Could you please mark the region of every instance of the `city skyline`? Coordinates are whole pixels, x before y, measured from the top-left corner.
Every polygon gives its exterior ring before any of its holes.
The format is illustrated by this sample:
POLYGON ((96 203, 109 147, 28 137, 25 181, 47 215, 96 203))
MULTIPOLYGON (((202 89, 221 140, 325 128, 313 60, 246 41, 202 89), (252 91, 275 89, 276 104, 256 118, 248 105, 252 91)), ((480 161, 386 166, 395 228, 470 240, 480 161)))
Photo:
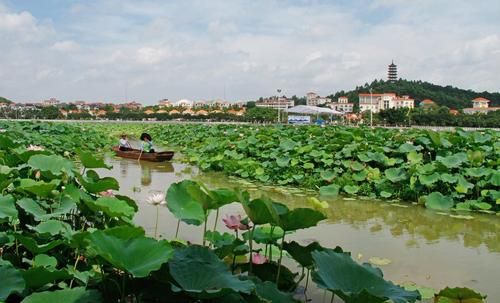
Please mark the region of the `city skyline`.
POLYGON ((387 66, 394 59, 400 77, 412 80, 421 80, 479 91, 499 91, 497 72, 500 68, 500 22, 495 14, 500 8, 500 2, 486 0, 479 4, 462 1, 444 1, 437 3, 425 0, 410 4, 400 0, 357 1, 354 5, 344 0, 332 4, 327 1, 258 1, 248 3, 241 1, 213 1, 209 4, 201 1, 116 1, 22 1, 0 0, 0 67, 0 95, 18 102, 27 102, 55 97, 61 100, 117 101, 134 100, 150 105, 164 98, 197 100, 205 99, 248 100, 276 94, 276 89, 281 88, 286 96, 301 96, 310 91, 325 95, 341 90, 348 90, 374 79, 386 79, 387 66))

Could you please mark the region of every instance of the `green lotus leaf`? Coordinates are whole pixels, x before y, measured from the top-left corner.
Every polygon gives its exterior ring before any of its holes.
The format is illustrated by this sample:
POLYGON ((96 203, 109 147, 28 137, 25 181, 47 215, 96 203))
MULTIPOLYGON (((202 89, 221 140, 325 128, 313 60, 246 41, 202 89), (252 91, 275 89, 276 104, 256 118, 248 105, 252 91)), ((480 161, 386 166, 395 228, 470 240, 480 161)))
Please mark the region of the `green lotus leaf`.
POLYGON ((15 293, 21 293, 25 288, 25 282, 22 275, 21 271, 17 269, 9 263, 5 262, 6 263, 0 263, 0 275, 1 279, 0 288, 0 301, 6 301, 10 294, 15 293))
POLYGON ((408 143, 405 143, 399 146, 401 147, 398 148, 398 152, 403 153, 407 153, 416 152, 422 149, 422 147, 420 146, 416 146, 412 144, 408 143))
POLYGON ((0 148, 6 150, 10 150, 20 145, 18 144, 13 141, 8 137, 4 135, 0 135, 0 148))
POLYGON ((423 155, 414 151, 413 151, 407 154, 407 160, 412 164, 417 164, 423 161, 423 155))
POLYGON ((73 303, 99 303, 104 301, 100 293, 96 290, 87 290, 83 287, 77 287, 77 288, 40 292, 34 293, 24 299, 21 303, 52 303, 56 302, 73 303))
POLYGON ((278 303, 282 303, 299 302, 293 298, 293 294, 280 291, 276 286, 276 284, 270 281, 266 281, 262 282, 256 278, 252 279, 255 285, 255 292, 259 298, 263 299, 265 303, 266 302, 278 303))
POLYGON ((440 175, 440 179, 444 182, 449 183, 456 183, 458 180, 456 176, 445 173, 440 175))
POLYGON ((289 139, 286 139, 280 142, 280 148, 284 151, 290 151, 294 149, 296 145, 296 144, 293 140, 289 139))
POLYGON ((349 194, 356 194, 359 190, 360 189, 359 186, 355 185, 345 185, 343 188, 344 191, 349 194))
POLYGON ((468 176, 479 178, 485 176, 489 176, 494 171, 491 169, 482 167, 480 168, 468 168, 465 170, 465 174, 468 176))
POLYGON ((407 291, 403 288, 383 279, 379 272, 370 266, 360 265, 354 261, 349 255, 341 253, 337 253, 331 250, 313 251, 312 256, 317 269, 312 274, 312 279, 319 287, 333 292, 346 302, 359 303, 381 303, 390 300, 395 303, 402 303, 415 302, 421 298, 417 291, 407 291))
POLYGON ((455 186, 455 190, 459 193, 467 193, 470 189, 474 188, 474 185, 466 180, 463 176, 459 175, 458 177, 457 175, 457 185, 455 186))
POLYGON ((48 171, 55 175, 59 175, 65 173, 69 175, 73 175, 74 166, 72 161, 60 156, 54 155, 33 155, 28 161, 28 165, 32 167, 33 169, 37 169, 43 172, 48 171))
POLYGON ((102 168, 106 168, 108 169, 112 167, 112 166, 106 164, 103 159, 102 159, 95 157, 95 153, 94 153, 87 151, 77 150, 77 153, 81 162, 83 166, 84 167, 88 169, 102 168))
MULTIPOLYGON (((268 281, 274 283, 276 282, 278 268, 278 264, 275 262, 267 262, 263 264, 253 264, 252 273, 254 275, 263 281, 268 281)), ((281 264, 280 269, 280 278, 278 282, 278 288, 283 290, 288 289, 292 289, 296 285, 295 279, 298 275, 298 273, 294 273, 289 269, 281 264)), ((243 271, 248 271, 248 263, 242 266, 243 271)), ((279 248, 276 253, 273 253, 273 256, 279 252, 279 248)))
POLYGON ((236 238, 235 236, 226 232, 222 234, 217 231, 207 231, 205 234, 205 239, 209 242, 213 244, 215 248, 218 248, 232 244, 236 238))
POLYGON ((170 274, 175 282, 174 290, 182 290, 197 298, 206 299, 219 297, 224 295, 229 291, 239 292, 249 294, 254 290, 255 286, 251 281, 243 281, 229 271, 227 265, 223 262, 208 248, 196 246, 191 246, 185 248, 177 249, 168 263, 170 274))
POLYGON ((467 154, 463 153, 458 153, 453 155, 444 157, 440 156, 436 156, 436 161, 439 162, 448 168, 459 168, 463 163, 467 162, 467 154))
POLYGON ((71 227, 68 223, 62 221, 56 220, 50 220, 42 222, 32 229, 41 234, 48 234, 52 236, 54 236, 60 234, 64 235, 67 238, 71 237, 73 231, 71 227))
MULTIPOLYGON (((80 176, 78 178, 79 181, 86 190, 91 193, 98 193, 112 189, 113 190, 119 190, 119 185, 117 180, 111 177, 97 178, 91 177, 93 178, 80 176)), ((87 172, 87 175, 91 175, 91 170, 87 172)))
POLYGON ((352 179, 359 182, 364 181, 368 175, 368 171, 367 170, 363 170, 358 172, 352 175, 352 179))
POLYGON ((452 208, 454 204, 454 202, 452 198, 448 196, 444 196, 444 195, 438 192, 432 192, 432 193, 426 196, 424 196, 425 202, 425 206, 428 208, 436 210, 448 210, 452 208))
MULTIPOLYGON (((282 238, 284 232, 283 229, 278 226, 260 226, 255 228, 253 234, 252 239, 257 243, 263 244, 270 243, 275 243, 277 240, 282 238)), ((244 239, 248 241, 249 239, 249 232, 245 232, 243 235, 244 239)))
POLYGON ((38 244, 31 236, 29 237, 20 234, 16 234, 15 236, 23 246, 33 254, 37 254, 44 253, 56 247, 65 243, 64 241, 60 240, 54 240, 44 244, 38 244))
POLYGON ((354 171, 362 171, 365 167, 366 166, 361 163, 356 161, 352 161, 351 163, 350 161, 350 168, 354 171))
POLYGON ((23 209, 26 213, 33 215, 35 219, 39 221, 46 217, 47 217, 47 213, 39 204, 39 203, 32 199, 28 198, 22 198, 16 202, 19 207, 23 209))
POLYGON ((26 288, 33 289, 37 289, 42 287, 50 283, 55 283, 55 284, 59 281, 67 280, 73 277, 65 270, 58 270, 49 268, 39 267, 34 267, 22 272, 25 282, 26 280, 26 288))
POLYGON ((334 197, 338 196, 339 192, 340 186, 339 186, 335 184, 331 184, 329 185, 320 187, 319 191, 321 196, 334 197))
POLYGON ((110 217, 123 217, 131 219, 135 214, 135 209, 129 205, 127 201, 121 200, 115 197, 101 197, 96 200, 90 199, 84 199, 85 204, 92 210, 96 212, 101 211, 110 217))
POLYGON ((430 175, 420 175, 419 178, 421 184, 427 186, 429 186, 435 183, 440 180, 440 176, 438 173, 434 173, 430 175))
POLYGON ((186 180, 181 182, 172 184, 167 191, 167 206, 177 219, 179 219, 189 224, 200 225, 205 221, 205 214, 204 205, 207 205, 210 198, 206 193, 202 191, 198 183, 188 180, 186 180))
POLYGON ((37 181, 30 179, 20 179, 20 184, 17 188, 17 190, 35 194, 36 195, 42 197, 46 197, 50 195, 52 191, 56 188, 58 181, 56 180, 52 180, 54 181, 48 183, 43 181, 37 181))
POLYGON ((290 242, 284 242, 283 247, 292 257, 296 261, 303 267, 311 267, 313 264, 312 251, 320 251, 325 249, 317 242, 313 242, 306 246, 302 246, 298 243, 294 241, 290 242))
POLYGON ((107 234, 102 231, 97 231, 92 233, 88 236, 89 246, 100 256, 114 266, 129 273, 135 277, 144 277, 148 276, 150 272, 157 270, 165 263, 169 260, 173 253, 173 249, 167 241, 163 240, 159 241, 143 236, 137 236, 128 239, 120 238, 116 236, 107 234))
POLYGON ((484 296, 477 292, 468 288, 451 288, 447 287, 438 293, 435 298, 435 302, 442 303, 480 303, 484 302, 484 296))
POLYGON ((402 168, 390 168, 386 170, 385 170, 384 174, 388 180, 394 183, 400 182, 406 179, 407 178, 405 170, 402 168))
POLYGON ((6 219, 9 221, 11 221, 18 218, 18 212, 15 206, 15 201, 13 196, 11 195, 7 195, 3 196, 4 195, 0 196, 0 220, 2 219, 6 219))
POLYGON ((274 206, 274 202, 268 199, 263 198, 259 199, 255 199, 248 202, 243 201, 242 203, 245 211, 247 215, 254 224, 259 225, 264 224, 268 224, 277 225, 279 221, 279 218, 277 210, 274 206))
POLYGON ((287 156, 283 157, 280 157, 276 158, 276 162, 279 167, 287 167, 289 164, 290 160, 291 159, 287 156))
POLYGON ((326 219, 326 216, 322 212, 315 210, 307 208, 296 208, 279 216, 279 226, 285 231, 292 231, 311 227, 316 226, 319 221, 326 219))
POLYGON ((336 177, 336 173, 333 171, 328 170, 326 171, 321 171, 320 175, 322 179, 322 180, 329 181, 329 182, 335 178, 336 177))
POLYGON ((35 267, 41 267, 56 268, 57 264, 57 260, 55 257, 49 256, 45 254, 39 254, 38 256, 37 254, 33 260, 33 262, 32 266, 35 267))
POLYGON ((310 162, 306 162, 305 164, 304 162, 303 168, 306 169, 312 169, 314 168, 314 164, 310 162))
POLYGON ((386 191, 385 192, 384 190, 380 192, 380 196, 384 198, 388 198, 392 196, 393 194, 393 193, 386 191))
POLYGON ((495 186, 500 186, 500 172, 497 171, 493 173, 489 180, 490 183, 495 186))
POLYGON ((209 207, 211 209, 216 209, 221 207, 227 204, 238 201, 238 197, 234 191, 230 189, 224 188, 219 188, 214 190, 210 190, 206 193, 210 196, 212 200, 209 207))

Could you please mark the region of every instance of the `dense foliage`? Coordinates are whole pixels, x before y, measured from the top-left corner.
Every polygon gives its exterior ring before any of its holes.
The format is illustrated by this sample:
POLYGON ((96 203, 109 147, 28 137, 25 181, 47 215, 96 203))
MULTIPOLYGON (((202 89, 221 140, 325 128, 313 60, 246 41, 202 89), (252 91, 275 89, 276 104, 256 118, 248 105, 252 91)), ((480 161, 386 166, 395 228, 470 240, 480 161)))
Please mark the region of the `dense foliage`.
POLYGON ((361 86, 357 86, 354 90, 348 91, 340 91, 330 96, 336 101, 338 97, 346 95, 351 100, 358 103, 358 93, 368 93, 370 88, 374 93, 393 92, 399 95, 409 95, 418 102, 427 99, 431 99, 441 106, 445 106, 456 109, 460 109, 473 106, 471 101, 479 96, 491 100, 490 106, 500 106, 500 93, 478 92, 458 88, 450 86, 442 86, 422 81, 413 81, 400 79, 394 83, 382 80, 374 80, 372 83, 361 86))
POLYGON ((405 130, 329 127, 323 128, 314 126, 294 127, 271 126, 266 127, 218 125, 159 125, 148 127, 158 143, 182 146, 187 160, 206 170, 220 170, 232 175, 264 182, 313 188, 320 187, 323 192, 400 199, 420 202, 430 208, 472 210, 498 210, 500 178, 500 134, 496 131, 469 132, 460 130, 453 132, 438 132, 427 130, 405 130))

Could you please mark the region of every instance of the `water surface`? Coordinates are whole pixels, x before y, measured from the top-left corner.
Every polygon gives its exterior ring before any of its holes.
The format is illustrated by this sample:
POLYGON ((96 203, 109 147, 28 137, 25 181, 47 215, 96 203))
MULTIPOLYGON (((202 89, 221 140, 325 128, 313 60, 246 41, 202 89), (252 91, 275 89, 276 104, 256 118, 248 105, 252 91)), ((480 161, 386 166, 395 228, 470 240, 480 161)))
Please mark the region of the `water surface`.
MULTIPOLYGON (((453 218, 418 206, 361 199, 356 200, 341 198, 329 200, 328 219, 316 227, 299 231, 287 237, 306 245, 315 240, 325 247, 340 246, 360 262, 367 262, 370 257, 388 258, 392 263, 381 267, 386 278, 398 283, 413 282, 423 286, 440 289, 446 286, 464 286, 473 288, 488 295, 488 302, 500 302, 499 280, 500 276, 500 220, 499 216, 472 213, 473 219, 453 218)), ((197 168, 176 162, 155 163, 110 157, 109 162, 114 166, 110 171, 100 170, 101 175, 115 177, 121 185, 120 193, 130 196, 136 200, 140 210, 134 220, 150 234, 154 234, 157 208, 146 203, 146 198, 152 191, 165 190, 173 183, 185 179, 197 179, 212 187, 244 187, 254 196, 265 195, 290 207, 309 207, 306 196, 317 196, 316 192, 282 187, 259 186, 240 179, 228 177, 219 173, 201 173, 197 168)), ((174 239, 177 222, 175 218, 165 207, 159 209, 158 235, 167 239, 174 239)), ((202 227, 181 224, 179 238, 196 243, 201 243, 202 227)), ((244 213, 240 205, 235 203, 225 206, 221 211, 220 219, 227 214, 244 213)), ((312 290, 313 302, 322 301, 322 295, 319 290, 312 290)), ((215 216, 211 214, 208 226, 213 228, 215 216)), ((218 221, 218 230, 229 231, 218 221)))

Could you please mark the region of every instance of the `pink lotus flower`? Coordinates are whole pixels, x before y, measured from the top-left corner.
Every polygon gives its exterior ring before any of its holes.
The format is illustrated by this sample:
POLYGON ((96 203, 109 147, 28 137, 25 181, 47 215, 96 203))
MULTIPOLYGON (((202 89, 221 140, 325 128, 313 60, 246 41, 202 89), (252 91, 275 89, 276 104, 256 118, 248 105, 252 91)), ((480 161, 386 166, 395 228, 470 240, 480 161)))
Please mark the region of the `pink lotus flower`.
POLYGON ((99 194, 104 197, 114 197, 114 194, 112 190, 110 188, 109 190, 100 192, 99 194))
POLYGON ((241 222, 241 215, 231 215, 224 218, 222 219, 227 228, 237 231, 235 230, 247 230, 251 227, 250 226, 241 222))
POLYGON ((252 263, 258 265, 266 263, 268 260, 268 258, 263 255, 261 255, 258 253, 257 253, 252 256, 252 263))
POLYGON ((41 174, 40 170, 37 170, 35 174, 35 179, 40 179, 41 175, 41 174))

